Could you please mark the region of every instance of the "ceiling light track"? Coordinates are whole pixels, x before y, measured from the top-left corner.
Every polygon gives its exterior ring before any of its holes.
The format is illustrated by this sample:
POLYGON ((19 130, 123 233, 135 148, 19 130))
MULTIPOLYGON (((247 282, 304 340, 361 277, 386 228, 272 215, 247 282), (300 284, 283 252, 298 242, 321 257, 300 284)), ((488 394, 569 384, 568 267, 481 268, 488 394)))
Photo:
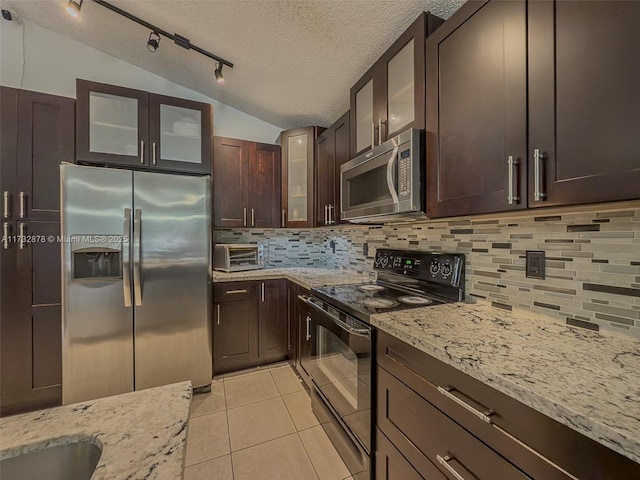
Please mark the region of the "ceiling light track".
POLYGON ((221 65, 225 65, 233 69, 233 63, 225 59, 205 50, 190 42, 189 39, 176 33, 172 34, 122 9, 103 0, 92 0, 96 3, 150 30, 158 36, 158 43, 160 35, 170 39, 177 45, 188 50, 193 50, 217 62, 221 65))

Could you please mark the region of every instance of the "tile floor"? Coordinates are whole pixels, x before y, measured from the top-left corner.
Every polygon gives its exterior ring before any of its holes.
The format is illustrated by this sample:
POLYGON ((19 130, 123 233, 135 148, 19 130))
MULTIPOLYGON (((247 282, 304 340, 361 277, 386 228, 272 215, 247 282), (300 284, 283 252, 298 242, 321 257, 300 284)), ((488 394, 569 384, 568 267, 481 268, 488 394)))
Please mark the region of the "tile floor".
POLYGON ((301 381, 287 362, 274 365, 218 377, 213 381, 211 393, 196 395, 192 400, 188 433, 184 480, 340 480, 351 479, 349 472, 312 412, 310 398, 301 381))

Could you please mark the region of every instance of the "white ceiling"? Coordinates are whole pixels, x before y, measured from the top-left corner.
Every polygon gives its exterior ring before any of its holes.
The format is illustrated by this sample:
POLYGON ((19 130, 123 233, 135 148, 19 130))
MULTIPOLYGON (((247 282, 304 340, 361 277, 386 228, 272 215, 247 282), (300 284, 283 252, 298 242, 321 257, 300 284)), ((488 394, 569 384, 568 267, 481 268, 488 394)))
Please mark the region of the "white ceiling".
POLYGON ((220 86, 213 81, 214 62, 192 51, 185 51, 164 37, 156 54, 145 49, 149 31, 89 0, 85 0, 80 18, 74 19, 65 13, 66 0, 8 0, 3 2, 21 16, 104 52, 286 129, 309 125, 328 126, 349 108, 349 89, 424 9, 447 19, 465 0, 115 0, 111 3, 168 31, 188 37, 191 42, 234 63, 234 69, 224 68, 225 85, 220 86))

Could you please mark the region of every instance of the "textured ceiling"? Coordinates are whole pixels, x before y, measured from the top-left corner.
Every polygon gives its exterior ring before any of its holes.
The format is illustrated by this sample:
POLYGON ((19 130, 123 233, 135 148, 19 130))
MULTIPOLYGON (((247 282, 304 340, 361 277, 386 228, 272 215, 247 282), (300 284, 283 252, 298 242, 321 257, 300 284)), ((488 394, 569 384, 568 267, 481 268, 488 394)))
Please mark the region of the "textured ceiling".
POLYGON ((185 51, 164 37, 156 54, 145 49, 149 31, 89 0, 85 0, 80 18, 73 19, 64 12, 65 0, 7 0, 2 2, 18 14, 47 28, 72 37, 76 40, 283 128, 313 125, 328 126, 349 107, 349 89, 424 9, 447 19, 465 0, 120 0, 111 0, 113 4, 166 30, 186 36, 195 44, 233 62, 234 69, 224 68, 225 84, 221 86, 213 81, 214 62, 194 52, 185 51))

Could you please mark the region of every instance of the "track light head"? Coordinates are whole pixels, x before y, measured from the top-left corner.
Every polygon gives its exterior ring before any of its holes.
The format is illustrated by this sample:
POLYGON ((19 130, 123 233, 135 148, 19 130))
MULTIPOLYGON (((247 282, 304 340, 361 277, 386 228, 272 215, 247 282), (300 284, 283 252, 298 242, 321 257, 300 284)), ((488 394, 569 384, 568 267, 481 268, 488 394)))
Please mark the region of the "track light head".
POLYGON ((223 64, 219 62, 218 62, 215 70, 214 73, 216 81, 219 84, 224 84, 224 78, 222 72, 223 64))
POLYGON ((71 17, 75 18, 79 16, 80 15, 82 6, 83 0, 69 0, 66 9, 66 11, 71 17))
POLYGON ((149 34, 149 38, 147 44, 147 49, 151 52, 156 52, 159 47, 160 40, 160 36, 157 32, 153 31, 149 34))

